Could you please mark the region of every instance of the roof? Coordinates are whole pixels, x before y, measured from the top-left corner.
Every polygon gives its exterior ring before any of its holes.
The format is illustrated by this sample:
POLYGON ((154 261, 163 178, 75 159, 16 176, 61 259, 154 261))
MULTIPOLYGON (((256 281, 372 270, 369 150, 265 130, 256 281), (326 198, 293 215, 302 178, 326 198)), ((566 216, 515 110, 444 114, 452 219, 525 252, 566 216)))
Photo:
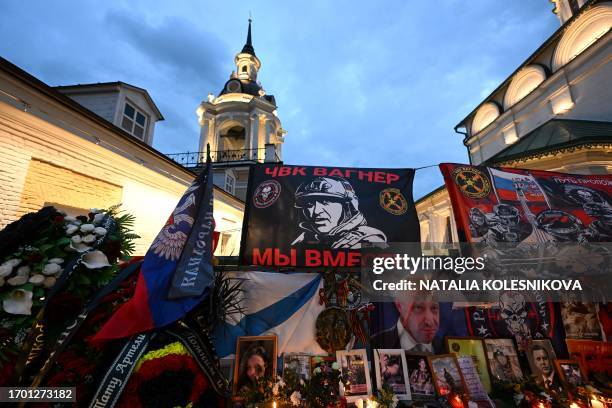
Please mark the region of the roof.
MULTIPOLYGON (((598 2, 598 0, 588 0, 581 8, 578 13, 576 13, 561 26, 539 47, 513 72, 468 114, 455 126, 455 131, 460 127, 465 126, 469 118, 476 114, 479 108, 486 103, 491 101, 495 95, 509 85, 513 77, 522 69, 536 60, 539 55, 543 53, 557 40, 562 36, 568 26, 587 10, 591 4, 598 2)), ((466 133, 464 140, 464 144, 469 137, 466 133)))
MULTIPOLYGON (((221 91, 219 92, 218 97, 225 94, 232 93, 227 88, 227 83, 231 81, 240 81, 240 88, 239 93, 247 94, 256 97, 261 97, 259 93, 262 89, 261 85, 254 81, 243 80, 236 78, 230 78, 225 84, 221 91)), ((275 96, 266 94, 262 96, 266 101, 276 106, 275 96)))
POLYGON ((256 56, 254 49, 252 45, 251 26, 252 21, 249 17, 249 21, 247 39, 245 44, 241 52, 243 53, 247 53, 251 55, 256 56))
POLYGON ((544 153, 562 148, 574 147, 591 143, 612 143, 612 122, 605 122, 578 120, 556 119, 552 119, 524 136, 518 141, 485 161, 484 164, 492 164, 520 158, 537 154, 544 153))
POLYGON ((8 73, 44 95, 54 100, 58 103, 90 120, 123 138, 128 142, 142 149, 147 151, 161 160, 184 172, 195 176, 195 173, 177 163, 162 153, 110 122, 84 107, 69 97, 63 94, 56 88, 50 86, 5 59, 0 56, 0 70, 8 73))
POLYGON ((83 89, 90 88, 101 88, 118 87, 122 87, 141 93, 154 110, 160 120, 165 120, 162 114, 154 102, 147 90, 121 81, 114 82, 105 82, 85 84, 79 84, 58 86, 52 87, 63 93, 69 93, 70 91, 83 89))

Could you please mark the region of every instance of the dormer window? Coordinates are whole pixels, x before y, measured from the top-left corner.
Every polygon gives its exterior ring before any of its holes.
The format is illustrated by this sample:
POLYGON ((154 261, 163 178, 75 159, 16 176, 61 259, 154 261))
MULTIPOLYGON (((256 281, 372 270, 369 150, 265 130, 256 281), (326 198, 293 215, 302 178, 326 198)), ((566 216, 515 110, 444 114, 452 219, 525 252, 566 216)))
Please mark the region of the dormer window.
POLYGON ((122 128, 136 137, 144 141, 146 130, 146 122, 147 122, 145 114, 139 110, 130 103, 126 102, 124 107, 122 120, 121 125, 122 128))
POLYGON ((245 73, 247 72, 247 67, 245 64, 242 68, 242 72, 245 73))

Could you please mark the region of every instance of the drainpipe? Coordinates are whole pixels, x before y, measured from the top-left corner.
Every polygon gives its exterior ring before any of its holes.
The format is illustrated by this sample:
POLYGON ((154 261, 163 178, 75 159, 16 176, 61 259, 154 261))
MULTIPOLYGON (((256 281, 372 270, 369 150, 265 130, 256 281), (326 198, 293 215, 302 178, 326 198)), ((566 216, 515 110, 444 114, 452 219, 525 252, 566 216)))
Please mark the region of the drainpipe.
MULTIPOLYGON (((460 127, 461 123, 457 125, 454 128, 455 133, 460 134, 464 136, 464 141, 467 139, 468 133, 459 131, 458 128, 460 127)), ((468 151, 469 164, 471 165, 472 164, 472 160, 470 152, 469 147, 464 143, 465 146, 468 151)))

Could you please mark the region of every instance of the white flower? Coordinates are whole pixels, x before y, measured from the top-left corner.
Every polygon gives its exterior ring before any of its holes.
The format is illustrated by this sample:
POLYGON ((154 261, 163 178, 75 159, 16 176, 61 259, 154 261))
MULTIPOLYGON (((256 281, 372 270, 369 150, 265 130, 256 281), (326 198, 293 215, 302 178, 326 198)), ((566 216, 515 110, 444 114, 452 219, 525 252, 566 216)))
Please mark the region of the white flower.
POLYGON ((48 263, 61 264, 65 261, 61 258, 53 258, 49 260, 48 259, 48 263))
POLYGON ((31 271, 29 266, 25 265, 20 267, 17 270, 17 276, 28 276, 30 272, 31 271))
POLYGON ((363 408, 364 406, 364 404, 363 399, 360 398, 355 401, 355 406, 358 408, 363 408))
POLYGON ((36 274, 29 278, 29 282, 37 286, 42 285, 45 279, 44 275, 36 274))
POLYGON ((14 259, 7 260, 7 261, 2 264, 4 265, 8 265, 13 268, 21 263, 21 260, 16 258, 12 258, 14 259))
POLYGON ((300 378, 299 382, 301 386, 305 386, 305 384, 304 380, 300 378))
POLYGON ((82 242, 77 244, 75 244, 71 242, 69 247, 67 247, 71 250, 72 250, 76 251, 80 253, 88 251, 91 247, 82 242))
POLYGON ((12 272, 13 267, 10 265, 5 263, 1 265, 0 266, 0 278, 2 278, 10 275, 12 272))
POLYGON ((48 263, 44 268, 42 272, 45 275, 53 275, 61 271, 62 267, 59 265, 55 263, 48 263))
POLYGON ((50 288, 54 286, 56 282, 56 278, 52 276, 47 276, 49 277, 46 277, 43 283, 43 286, 46 288, 50 288))
POLYGON ((322 372, 320 371, 322 371, 320 367, 316 367, 313 371, 313 373, 318 374, 322 372))
POLYGON ((81 232, 86 233, 92 232, 95 228, 95 225, 93 224, 82 224, 80 228, 81 232))
POLYGON ((88 234, 90 235, 87 235, 82 238, 82 242, 89 244, 95 242, 96 238, 96 236, 92 234, 88 234))
POLYGON ((82 237, 79 235, 74 235, 71 239, 71 243, 76 244, 78 244, 82 242, 82 237))
POLYGON ((101 227, 96 227, 93 232, 97 235, 102 236, 106 235, 107 231, 105 228, 101 227))
POLYGON ((99 225, 103 220, 105 216, 105 214, 103 213, 99 213, 94 215, 93 223, 97 225, 99 225))
POLYGON ((339 370, 340 368, 340 366, 338 362, 334 362, 332 365, 332 369, 335 370, 339 370))
POLYGON ((11 314, 22 315, 31 315, 32 299, 33 295, 31 291, 27 291, 22 289, 17 289, 12 291, 8 298, 4 299, 2 304, 4 311, 11 314))
POLYGON ((274 396, 277 396, 279 392, 279 388, 280 386, 278 382, 276 383, 275 383, 273 387, 272 392, 274 396))
POLYGON ((72 223, 76 221, 77 221, 76 217, 72 216, 65 216, 64 218, 64 222, 65 221, 69 223, 72 223))
POLYGON ((396 408, 399 401, 399 398, 394 393, 392 400, 392 401, 389 408, 396 408))
POLYGON ((290 400, 293 406, 299 406, 301 401, 301 394, 299 391, 295 391, 291 394, 290 399, 290 400))
POLYGON ((70 224, 66 226, 66 231, 67 235, 71 235, 73 234, 79 229, 78 226, 71 224, 70 224))
POLYGON ((82 263, 85 266, 90 269, 96 269, 104 267, 111 266, 110 265, 106 256, 103 252, 96 250, 88 253, 83 256, 82 263))
POLYGON ((17 286, 22 285, 26 283, 28 279, 28 276, 20 275, 19 275, 11 278, 6 281, 9 285, 13 286, 17 286))

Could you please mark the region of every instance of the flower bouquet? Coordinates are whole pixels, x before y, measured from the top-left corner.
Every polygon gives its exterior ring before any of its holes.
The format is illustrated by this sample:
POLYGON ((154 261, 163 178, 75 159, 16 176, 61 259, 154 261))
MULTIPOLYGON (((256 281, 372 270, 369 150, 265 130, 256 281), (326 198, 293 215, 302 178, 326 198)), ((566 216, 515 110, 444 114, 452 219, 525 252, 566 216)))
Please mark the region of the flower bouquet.
POLYGON ((86 216, 72 217, 46 206, 37 213, 28 214, 0 231, 0 307, 0 384, 29 384, 29 374, 33 374, 44 356, 45 345, 53 342, 72 318, 76 317, 88 300, 113 278, 119 269, 117 261, 130 255, 134 248, 132 240, 138 236, 128 232, 134 218, 127 214, 119 215, 117 209, 101 210, 92 209, 86 216))

